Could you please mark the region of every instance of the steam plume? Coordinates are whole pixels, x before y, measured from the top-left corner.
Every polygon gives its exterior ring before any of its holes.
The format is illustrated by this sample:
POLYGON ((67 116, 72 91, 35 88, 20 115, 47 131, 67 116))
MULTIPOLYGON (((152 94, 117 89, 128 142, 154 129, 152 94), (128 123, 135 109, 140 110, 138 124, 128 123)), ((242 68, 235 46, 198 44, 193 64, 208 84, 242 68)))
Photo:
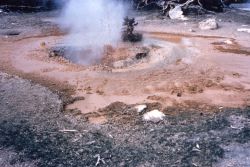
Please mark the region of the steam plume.
POLYGON ((101 58, 102 53, 104 45, 115 45, 120 39, 120 34, 122 26, 123 19, 125 14, 125 10, 124 5, 116 0, 70 0, 65 6, 61 17, 60 22, 63 27, 69 29, 70 34, 65 38, 65 43, 75 47, 84 52, 77 53, 75 52, 70 54, 70 59, 78 59, 74 61, 76 61, 81 64, 89 64, 101 58))

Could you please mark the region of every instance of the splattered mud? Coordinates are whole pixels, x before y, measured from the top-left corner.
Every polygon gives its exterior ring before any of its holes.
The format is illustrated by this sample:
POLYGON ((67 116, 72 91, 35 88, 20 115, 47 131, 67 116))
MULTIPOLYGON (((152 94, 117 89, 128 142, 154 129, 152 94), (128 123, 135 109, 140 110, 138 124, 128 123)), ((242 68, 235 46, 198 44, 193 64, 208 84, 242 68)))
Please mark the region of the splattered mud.
POLYGON ((230 41, 229 39, 228 41, 224 42, 218 42, 212 43, 216 46, 214 47, 221 52, 230 53, 238 54, 242 54, 248 56, 250 56, 250 48, 248 47, 244 47, 240 45, 236 42, 235 41, 235 40, 230 41))

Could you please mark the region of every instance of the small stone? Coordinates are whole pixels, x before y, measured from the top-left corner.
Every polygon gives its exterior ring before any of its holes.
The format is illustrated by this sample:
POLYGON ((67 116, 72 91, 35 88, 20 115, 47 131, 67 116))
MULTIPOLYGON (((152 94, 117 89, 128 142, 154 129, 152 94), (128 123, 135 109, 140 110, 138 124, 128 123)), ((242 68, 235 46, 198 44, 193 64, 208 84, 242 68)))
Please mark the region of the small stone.
POLYGON ((147 105, 142 104, 144 105, 139 105, 135 106, 135 110, 136 109, 138 113, 140 113, 146 110, 147 109, 147 105))
POLYGON ((146 121, 150 121, 156 123, 163 120, 165 116, 165 115, 164 113, 159 111, 160 110, 153 110, 149 112, 148 112, 143 115, 143 120, 146 121))
POLYGON ((46 45, 46 43, 45 42, 41 42, 40 45, 41 47, 45 47, 46 45))
POLYGON ((215 19, 212 18, 199 22, 199 28, 202 30, 213 30, 218 29, 218 24, 215 19))
POLYGON ((191 29, 189 29, 189 32, 195 32, 195 30, 191 29))
POLYGON ((116 68, 120 68, 124 67, 124 61, 122 60, 118 61, 117 61, 113 63, 113 67, 116 68))
POLYGON ((226 44, 231 45, 233 44, 233 41, 231 40, 227 40, 223 42, 226 44))
POLYGON ((49 57, 64 57, 65 56, 66 48, 64 47, 54 47, 50 49, 49 52, 49 57))
POLYGON ((104 91, 100 90, 97 90, 96 93, 100 95, 104 95, 104 91))
POLYGON ((179 91, 177 94, 177 97, 181 97, 182 95, 181 91, 180 93, 179 91))
POLYGON ((250 28, 238 28, 237 31, 239 32, 243 32, 250 33, 250 28))
POLYGON ((56 57, 56 56, 55 52, 51 51, 50 53, 49 51, 49 57, 56 57))
POLYGON ((141 53, 137 53, 135 57, 136 57, 137 60, 142 59, 148 56, 148 53, 144 52, 146 53, 143 52, 141 53))

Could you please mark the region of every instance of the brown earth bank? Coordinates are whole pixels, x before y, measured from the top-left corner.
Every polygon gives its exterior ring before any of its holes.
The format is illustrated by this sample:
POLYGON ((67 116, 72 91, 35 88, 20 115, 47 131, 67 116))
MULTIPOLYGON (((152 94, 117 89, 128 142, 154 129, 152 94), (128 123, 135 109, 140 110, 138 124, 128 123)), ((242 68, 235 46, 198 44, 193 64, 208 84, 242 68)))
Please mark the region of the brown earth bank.
POLYGON ((7 13, 0 13, 0 68, 1 72, 0 89, 1 98, 0 137, 0 165, 7 166, 125 166, 249 166, 249 129, 250 79, 249 34, 242 32, 237 32, 237 28, 250 26, 250 14, 246 12, 231 10, 225 13, 213 15, 189 16, 189 21, 174 21, 152 13, 132 13, 131 16, 135 16, 139 23, 137 30, 144 34, 144 41, 136 44, 124 43, 120 42, 116 48, 108 46, 102 60, 96 64, 88 66, 76 64, 62 57, 49 57, 50 50, 62 43, 65 33, 59 29, 55 21, 58 15, 58 11, 27 14, 7 13), (141 113, 137 113, 133 107, 138 104, 147 104, 148 108, 145 112, 155 109, 162 111, 167 117, 161 122, 157 123, 143 122, 141 113), (212 31, 202 31, 198 29, 198 21, 216 16, 220 29, 212 31), (149 50, 148 57, 137 59, 136 54, 149 50))

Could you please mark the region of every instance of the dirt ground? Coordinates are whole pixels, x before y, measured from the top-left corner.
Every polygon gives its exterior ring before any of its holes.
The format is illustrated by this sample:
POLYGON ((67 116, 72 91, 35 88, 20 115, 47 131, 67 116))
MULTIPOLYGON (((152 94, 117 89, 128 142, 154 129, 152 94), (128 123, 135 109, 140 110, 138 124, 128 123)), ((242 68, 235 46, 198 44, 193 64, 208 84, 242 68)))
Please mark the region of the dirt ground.
POLYGON ((132 13, 140 23, 136 30, 144 34, 144 41, 136 44, 124 43, 119 43, 117 48, 109 48, 100 64, 85 66, 73 63, 61 57, 49 58, 49 50, 62 43, 65 33, 58 28, 55 21, 58 15, 58 11, 26 14, 12 13, 0 13, 0 98, 0 166, 151 166, 201 166, 205 167, 216 166, 220 167, 231 166, 248 167, 250 154, 249 150, 250 124, 250 80, 249 65, 250 61, 249 34, 241 32, 237 32, 237 28, 250 26, 250 13, 240 11, 230 10, 223 13, 214 15, 190 16, 188 21, 174 21, 154 13, 132 13), (166 114, 164 121, 157 123, 143 122, 141 114, 137 113, 133 107, 137 104, 147 104, 147 111, 158 109, 166 114), (199 21, 215 16, 220 26, 218 30, 208 31, 200 31, 197 25, 199 21), (136 53, 140 53, 145 48, 150 50, 149 55, 145 58, 138 60, 134 58, 136 53))
POLYGON ((34 80, 48 87, 54 87, 75 96, 82 96, 86 99, 70 105, 66 109, 73 109, 78 108, 84 113, 93 112, 114 102, 119 101, 129 104, 142 103, 158 102, 167 107, 192 101, 201 103, 202 104, 229 107, 243 107, 249 105, 249 99, 250 77, 248 65, 250 61, 249 58, 249 36, 247 33, 237 32, 237 28, 248 25, 249 13, 237 12, 238 18, 235 17, 236 11, 228 12, 216 15, 206 15, 196 18, 195 16, 191 17, 189 21, 175 21, 152 14, 139 13, 135 14, 139 24, 136 30, 144 33, 144 41, 136 44, 124 43, 120 43, 117 48, 110 48, 105 55, 101 63, 89 66, 81 66, 70 62, 62 58, 49 58, 49 50, 54 47, 62 45, 65 33, 60 30, 56 24, 57 12, 49 12, 30 14, 1 14, 1 29, 0 45, 1 55, 1 67, 2 71, 21 76, 28 79, 34 80), (217 31, 200 31, 197 26, 199 21, 203 19, 213 17, 217 17, 220 27, 217 31), (149 56, 140 60, 134 60, 135 54, 139 52, 144 48, 150 50, 149 56), (224 43, 229 40, 232 44, 224 43), (190 32, 191 29, 196 32, 190 32))
MULTIPOLYGON (((221 109, 209 108, 208 111, 214 111, 212 113, 196 107, 192 108, 174 107, 162 110, 167 116, 165 120, 156 124, 142 121, 141 115, 136 112, 133 107, 120 102, 113 103, 99 112, 107 117, 108 121, 104 125, 89 124, 88 119, 93 115, 83 115, 78 112, 62 112, 63 104, 58 95, 41 86, 20 78, 1 73, 0 84, 1 105, 0 120, 0 162, 1 166, 115 166, 216 166, 221 167, 230 166, 249 167, 249 153, 250 125, 249 108, 243 109, 221 109)), ((149 104, 149 109, 159 108, 159 104, 149 104)))

